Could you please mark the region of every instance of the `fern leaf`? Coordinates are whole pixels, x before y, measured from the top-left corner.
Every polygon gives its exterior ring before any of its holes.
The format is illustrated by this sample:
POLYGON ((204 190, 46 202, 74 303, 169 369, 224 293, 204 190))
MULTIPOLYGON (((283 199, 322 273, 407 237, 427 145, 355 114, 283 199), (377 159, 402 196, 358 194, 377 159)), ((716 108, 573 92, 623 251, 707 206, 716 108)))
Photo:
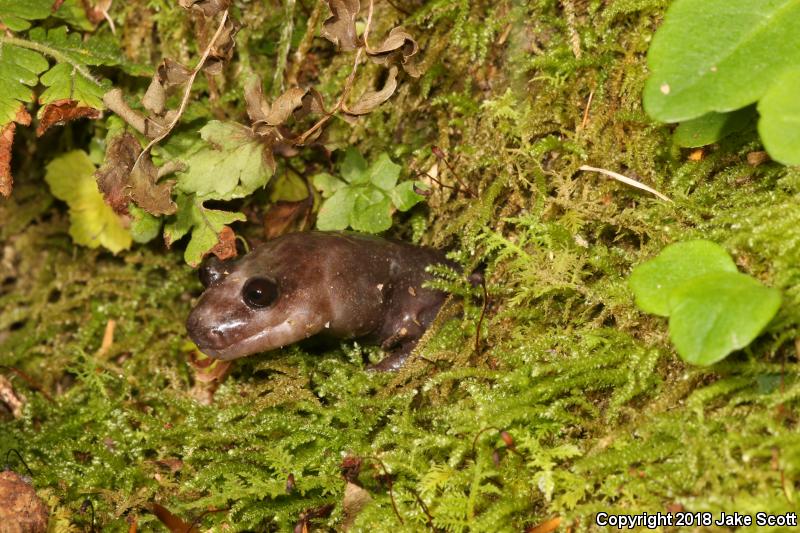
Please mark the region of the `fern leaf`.
POLYGON ((5 43, 0 42, 0 127, 15 120, 24 108, 24 104, 33 101, 33 92, 31 88, 37 85, 39 79, 38 75, 49 67, 46 59, 37 52, 5 43))

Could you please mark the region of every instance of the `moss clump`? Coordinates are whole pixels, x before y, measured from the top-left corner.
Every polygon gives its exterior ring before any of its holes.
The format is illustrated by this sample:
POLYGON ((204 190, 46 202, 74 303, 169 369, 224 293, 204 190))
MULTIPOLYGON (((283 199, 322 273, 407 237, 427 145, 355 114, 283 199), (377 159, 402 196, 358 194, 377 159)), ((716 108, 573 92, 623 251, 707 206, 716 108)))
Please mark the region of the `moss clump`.
MULTIPOLYGON (((41 193, 19 194, 15 203, 0 204, 6 272, 0 294, 1 363, 21 369, 55 397, 52 402, 32 390, 22 419, 3 421, 0 451, 14 447, 26 457, 60 524, 86 528, 89 519, 79 506, 89 496, 105 529, 126 530, 126 519, 152 529, 157 519, 145 510, 153 500, 208 529, 288 530, 308 511, 336 503, 331 515, 311 521, 334 529, 344 521, 343 458, 362 458, 359 480, 373 499, 354 520, 352 531, 516 531, 557 516, 573 530, 591 530, 594 512, 653 513, 681 507, 690 511, 792 512, 800 466, 796 325, 800 316, 800 234, 797 172, 770 163, 751 168, 745 156, 759 147, 753 131, 706 150, 698 162, 671 146, 669 128, 650 122, 640 107, 646 47, 667 3, 662 0, 572 1, 541 0, 532 2, 395 2, 403 12, 379 3, 381 24, 404 23, 420 35, 427 73, 418 84, 406 83, 388 106, 354 126, 337 124, 329 134, 372 155, 390 151, 411 170, 428 171, 436 163, 441 182, 455 188, 461 180, 475 195, 435 186, 425 209, 418 209, 395 233, 454 248, 453 255, 466 265, 485 263, 490 299, 476 352, 475 335, 482 308, 480 294, 453 277, 441 282, 466 298, 451 303, 414 360, 395 376, 364 373, 361 347, 346 342, 339 350, 308 353, 295 347, 242 361, 219 387, 210 406, 196 401, 199 386, 185 360, 183 321, 199 288, 177 253, 146 246, 119 258, 71 247, 60 211, 41 193), (710 368, 685 367, 669 345, 665 321, 637 312, 625 282, 632 266, 656 254, 666 243, 701 236, 717 240, 731 251, 741 269, 784 291, 786 303, 764 336, 753 346, 710 368), (585 164, 619 171, 648 183, 675 201, 670 205, 578 168, 585 164), (97 354, 109 319, 117 323, 111 350, 97 354), (452 170, 430 150, 441 146, 452 170)), ((242 18, 262 21, 243 34, 242 56, 278 53, 265 45, 281 27, 254 3, 241 4, 242 18)), ((347 74, 346 59, 334 59, 319 78, 338 81, 347 74)), ((168 21, 176 14, 166 9, 147 20, 168 21)), ((146 41, 133 53, 139 57, 158 44, 146 41)), ((161 46, 173 46, 185 26, 173 25, 175 36, 161 46)), ((145 12, 132 1, 124 16, 145 12)), ((22 184, 38 185, 34 168, 22 184)))

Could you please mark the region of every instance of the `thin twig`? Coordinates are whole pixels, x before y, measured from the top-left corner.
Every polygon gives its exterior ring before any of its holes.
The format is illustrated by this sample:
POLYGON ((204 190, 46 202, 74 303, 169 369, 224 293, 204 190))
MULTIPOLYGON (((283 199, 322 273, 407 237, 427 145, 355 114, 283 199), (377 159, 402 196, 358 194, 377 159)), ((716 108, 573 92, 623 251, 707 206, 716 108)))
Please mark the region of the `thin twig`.
POLYGON ((309 137, 331 119, 341 108, 352 87, 353 82, 361 56, 363 48, 359 48, 356 55, 352 71, 347 80, 341 96, 334 108, 320 119, 309 129, 299 136, 293 144, 301 147, 309 137))
POLYGON ((597 172, 610 177, 625 184, 644 190, 667 202, 673 203, 671 199, 654 189, 638 181, 618 173, 609 170, 583 165, 578 170, 597 172))
POLYGON ((592 89, 589 95, 585 108, 582 121, 580 128, 584 129, 588 123, 589 115, 594 93, 594 89, 592 89))
POLYGON ((17 449, 12 448, 8 450, 6 455, 5 468, 7 469, 10 463, 9 459, 12 452, 16 454, 19 460, 24 466, 28 472, 31 478, 33 478, 34 474, 17 449))
POLYGON ((374 456, 370 456, 369 458, 374 459, 381 467, 383 471, 386 478, 388 490, 393 510, 401 524, 404 525, 404 521, 398 510, 394 496, 392 487, 393 483, 390 475, 385 465, 378 457, 374 456))
POLYGON ((187 106, 194 80, 203 67, 216 41, 219 37, 223 30, 228 17, 228 10, 225 10, 219 25, 214 35, 208 44, 200 60, 189 76, 186 82, 186 86, 179 108, 172 121, 161 135, 151 140, 138 156, 131 171, 131 175, 135 171, 145 153, 147 153, 157 144, 162 140, 167 137, 180 120, 187 106))

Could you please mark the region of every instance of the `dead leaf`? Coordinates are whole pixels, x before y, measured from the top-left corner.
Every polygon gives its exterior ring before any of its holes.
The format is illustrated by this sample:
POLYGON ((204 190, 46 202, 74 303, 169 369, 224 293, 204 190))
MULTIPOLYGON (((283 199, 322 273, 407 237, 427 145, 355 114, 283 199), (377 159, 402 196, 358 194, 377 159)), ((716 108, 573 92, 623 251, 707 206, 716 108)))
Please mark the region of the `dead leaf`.
POLYGON ((48 508, 37 495, 33 487, 20 476, 13 471, 7 470, 0 473, 0 523, 4 532, 13 533, 44 533, 47 529, 49 514, 48 508))
POLYGON ((189 79, 191 75, 191 69, 172 59, 166 57, 157 68, 156 75, 159 80, 165 89, 185 84, 189 79))
POLYGON ((77 101, 69 99, 63 99, 52 102, 43 109, 39 123, 36 130, 37 137, 41 137, 49 128, 55 125, 62 125, 69 121, 83 118, 96 119, 100 118, 102 114, 100 110, 91 107, 79 105, 77 101))
POLYGON ((84 11, 88 19, 92 24, 96 25, 103 21, 104 19, 108 21, 113 34, 114 30, 115 32, 113 20, 109 17, 108 12, 111 6, 113 0, 98 0, 93 3, 88 0, 82 0, 81 2, 84 11))
POLYGON ((26 401, 25 397, 21 394, 15 391, 11 382, 4 376, 0 374, 0 402, 6 405, 15 419, 19 419, 22 415, 22 411, 26 401))
POLYGON ((230 7, 230 0, 180 0, 179 5, 184 8, 201 12, 206 17, 212 17, 222 12, 230 7))
POLYGON ((328 504, 314 508, 308 509, 302 513, 301 513, 298 521, 293 529, 294 533, 308 533, 310 530, 310 523, 311 519, 328 517, 336 506, 333 504, 328 504))
POLYGON ((128 203, 132 200, 141 208, 156 216, 176 213, 177 207, 170 196, 175 182, 171 180, 158 184, 158 170, 152 162, 148 153, 142 156, 136 169, 133 168, 136 160, 142 150, 138 140, 128 132, 120 136, 113 138, 108 147, 104 164, 95 174, 98 183, 98 187, 103 194, 107 203, 118 213, 123 214, 127 213, 128 203))
POLYGON ((391 66, 385 82, 383 88, 377 91, 369 91, 363 94, 357 102, 351 106, 343 106, 343 111, 348 114, 356 116, 370 113, 372 111, 390 98, 397 88, 397 78, 398 70, 396 66, 391 66))
POLYGON ((179 517, 170 512, 167 508, 157 503, 150 503, 149 509, 164 525, 171 533, 200 533, 199 528, 184 521, 179 517))
POLYGON ((236 257, 237 253, 236 246, 236 239, 235 234, 229 226, 224 226, 218 235, 218 243, 208 252, 214 255, 219 259, 223 261, 236 257))
POLYGON ((54 0, 54 1, 51 7, 51 12, 54 13, 58 11, 58 10, 63 4, 65 0, 54 0))
POLYGON ((27 126, 31 124, 31 117, 24 105, 20 104, 18 108, 13 122, 6 124, 0 131, 0 196, 9 197, 13 189, 13 177, 11 173, 11 153, 16 127, 15 123, 27 126))
POLYGON ((561 522, 561 517, 555 517, 555 518, 545 521, 535 526, 530 527, 526 528, 525 533, 551 533, 556 530, 559 526, 561 522))
POLYGON ((303 104, 303 98, 306 94, 307 90, 296 87, 287 90, 279 96, 272 105, 267 115, 264 120, 266 124, 274 126, 284 124, 292 115, 296 110, 302 108, 303 104))
POLYGON ((158 170, 153 163, 148 152, 141 157, 138 164, 130 174, 130 197, 137 205, 154 216, 169 215, 174 214, 177 210, 177 206, 172 199, 172 189, 175 184, 175 180, 167 180, 158 184, 158 170))
POLYGON ((13 177, 11 173, 11 153, 14 137, 16 127, 15 123, 12 122, 5 125, 0 132, 0 195, 7 198, 10 197, 13 187, 13 177))
POLYGON ((402 27, 399 26, 392 29, 382 44, 376 48, 372 48, 367 44, 367 53, 373 62, 380 64, 391 64, 399 62, 406 72, 413 77, 419 77, 421 73, 415 61, 415 57, 419 49, 418 45, 411 35, 402 27))
POLYGON ((343 499, 343 504, 344 520, 342 526, 342 530, 346 531, 350 528, 358 515, 372 500, 370 493, 354 483, 347 482, 343 499))
POLYGON ((264 231, 266 239, 272 239, 289 232, 294 229, 299 230, 303 229, 295 226, 300 222, 304 223, 307 215, 312 203, 307 199, 294 202, 284 201, 275 202, 266 213, 263 221, 264 231))
POLYGON ((770 161, 771 159, 768 154, 764 151, 754 151, 748 153, 746 157, 747 163, 751 166, 755 167, 770 161))
POLYGON ((321 35, 338 46, 344 51, 350 51, 362 46, 356 30, 356 19, 360 9, 360 4, 359 0, 326 0, 333 15, 324 21, 321 35))

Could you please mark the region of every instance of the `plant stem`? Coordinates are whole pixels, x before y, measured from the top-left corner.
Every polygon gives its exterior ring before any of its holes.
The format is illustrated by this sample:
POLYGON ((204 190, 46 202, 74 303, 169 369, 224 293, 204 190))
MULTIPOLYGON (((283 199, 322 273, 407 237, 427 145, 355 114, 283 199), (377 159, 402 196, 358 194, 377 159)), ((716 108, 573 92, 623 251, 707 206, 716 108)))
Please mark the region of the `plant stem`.
POLYGON ((78 62, 74 61, 65 54, 56 49, 41 43, 16 37, 6 36, 0 36, 0 44, 8 44, 33 50, 53 58, 58 62, 70 64, 75 70, 85 78, 89 80, 99 87, 101 84, 91 73, 91 72, 78 62))

